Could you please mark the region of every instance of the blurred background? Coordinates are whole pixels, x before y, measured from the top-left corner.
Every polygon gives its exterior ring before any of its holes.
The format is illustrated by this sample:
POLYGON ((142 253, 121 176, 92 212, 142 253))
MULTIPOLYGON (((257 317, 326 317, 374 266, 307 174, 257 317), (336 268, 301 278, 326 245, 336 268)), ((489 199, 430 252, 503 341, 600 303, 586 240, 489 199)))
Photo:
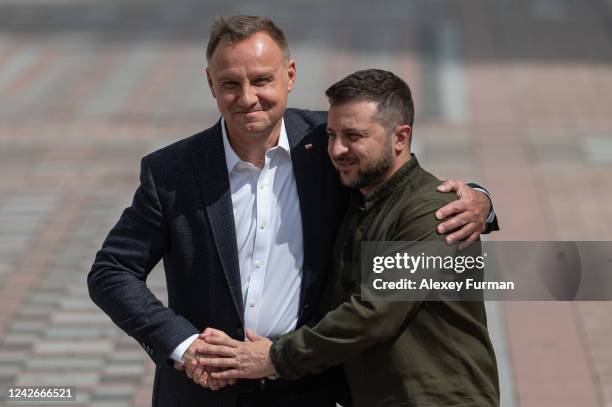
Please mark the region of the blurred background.
MULTIPOLYGON (((391 70, 411 84, 416 100, 415 149, 424 167, 440 177, 479 182, 491 191, 502 229, 492 240, 612 240, 612 11, 612 0, 363 0, 196 1, 0 0, 0 349, 0 385, 77 385, 77 406, 150 406, 154 366, 142 348, 120 330, 89 300, 85 280, 97 249, 138 186, 139 159, 145 154, 210 126, 219 116, 203 75, 208 28, 216 14, 259 14, 271 17, 287 34, 298 71, 297 88, 290 94, 290 106, 326 110, 323 90, 338 79, 361 68, 375 67, 391 70)), ((503 406, 612 406, 612 302, 501 302, 488 304, 490 325, 500 368, 503 406)), ((163 271, 158 266, 148 281, 162 300, 165 296, 163 271)))

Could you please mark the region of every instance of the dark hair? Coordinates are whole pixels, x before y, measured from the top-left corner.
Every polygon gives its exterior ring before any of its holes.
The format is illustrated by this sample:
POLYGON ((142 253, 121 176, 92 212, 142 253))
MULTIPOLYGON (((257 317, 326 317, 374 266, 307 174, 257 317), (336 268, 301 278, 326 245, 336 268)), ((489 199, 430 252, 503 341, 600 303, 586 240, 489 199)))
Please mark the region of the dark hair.
POLYGON ((414 117, 414 105, 410 88, 402 79, 390 72, 378 69, 369 69, 356 72, 335 83, 327 89, 325 93, 329 100, 330 105, 338 105, 352 101, 369 101, 377 103, 378 119, 382 121, 382 125, 393 127, 400 124, 413 125, 414 117))
POLYGON ((290 55, 287 41, 283 31, 279 28, 267 17, 259 16, 235 15, 237 16, 217 16, 210 29, 210 36, 206 51, 207 60, 210 61, 214 51, 221 40, 224 40, 230 43, 235 43, 248 38, 259 32, 263 32, 270 36, 282 51, 285 58, 289 59, 290 55))

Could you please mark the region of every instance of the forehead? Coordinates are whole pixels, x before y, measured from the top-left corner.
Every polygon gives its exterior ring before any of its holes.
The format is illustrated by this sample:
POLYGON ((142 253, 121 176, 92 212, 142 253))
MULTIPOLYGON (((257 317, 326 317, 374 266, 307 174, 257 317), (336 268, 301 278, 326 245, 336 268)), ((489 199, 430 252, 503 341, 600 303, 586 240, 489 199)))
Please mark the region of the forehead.
POLYGON ((345 128, 363 128, 379 124, 375 119, 375 115, 377 114, 377 103, 369 101, 352 101, 329 107, 328 127, 335 130, 339 131, 345 128))
POLYGON ((245 39, 235 43, 231 43, 224 40, 221 40, 212 55, 209 66, 210 70, 216 73, 231 73, 235 71, 240 72, 246 69, 252 70, 263 71, 276 70, 283 66, 284 61, 282 50, 274 41, 270 36, 261 32, 259 32, 245 39))

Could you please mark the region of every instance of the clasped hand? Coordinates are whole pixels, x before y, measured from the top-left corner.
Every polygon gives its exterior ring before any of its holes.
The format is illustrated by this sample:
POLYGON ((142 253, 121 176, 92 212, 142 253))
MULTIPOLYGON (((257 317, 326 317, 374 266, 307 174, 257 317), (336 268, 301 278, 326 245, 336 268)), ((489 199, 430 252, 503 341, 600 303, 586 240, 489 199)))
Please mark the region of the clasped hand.
POLYGON ((188 348, 183 357, 183 366, 175 362, 175 368, 185 371, 188 377, 195 383, 212 390, 217 390, 236 383, 236 379, 243 378, 252 379, 266 377, 276 373, 269 357, 269 350, 272 344, 269 339, 256 335, 251 331, 247 329, 247 337, 245 341, 234 340, 222 331, 207 327, 188 348))
POLYGON ((456 242, 464 242, 460 245, 460 249, 468 244, 477 240, 482 232, 486 229, 486 221, 491 210, 491 201, 485 193, 474 189, 462 182, 453 180, 447 180, 436 189, 440 192, 454 192, 458 199, 450 203, 439 209, 436 213, 436 218, 443 221, 437 228, 437 232, 441 234, 446 234, 445 241, 449 244, 456 242))

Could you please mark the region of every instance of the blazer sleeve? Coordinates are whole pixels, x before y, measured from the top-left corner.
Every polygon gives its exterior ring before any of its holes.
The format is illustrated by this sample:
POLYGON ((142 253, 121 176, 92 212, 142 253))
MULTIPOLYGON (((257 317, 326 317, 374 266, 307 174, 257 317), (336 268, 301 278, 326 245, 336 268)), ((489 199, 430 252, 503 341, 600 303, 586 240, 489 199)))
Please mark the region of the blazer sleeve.
POLYGON ((493 219, 489 221, 485 224, 485 229, 481 234, 488 234, 492 232, 500 230, 497 216, 495 212, 492 198, 490 194, 487 189, 480 185, 476 183, 467 183, 467 185, 474 189, 480 189, 485 192, 490 201, 491 205, 491 213, 494 214, 493 219))
MULTIPOLYGON (((323 319, 312 328, 303 326, 290 334, 283 336, 274 342, 270 350, 270 358, 280 376, 289 379, 296 379, 307 373, 317 373, 332 366, 340 364, 361 352, 393 337, 413 319, 421 306, 422 301, 368 301, 363 299, 359 293, 351 294, 349 300, 343 303, 337 308, 327 313, 323 319)), ((417 216, 404 219, 400 222, 397 232, 387 240, 400 241, 443 241, 443 237, 435 232, 437 222, 434 216, 435 211, 447 201, 430 200, 423 203, 417 212, 417 216)), ((456 247, 441 245, 442 255, 455 255, 456 247)))
POLYGON ((87 279, 90 297, 104 312, 108 314, 114 323, 139 342, 156 364, 165 363, 174 349, 184 340, 190 336, 199 332, 190 322, 162 304, 146 285, 146 277, 168 249, 170 244, 169 230, 163 215, 162 207, 156 188, 152 171, 145 156, 141 163, 140 185, 135 194, 131 206, 125 209, 118 222, 110 232, 97 255, 87 279))

